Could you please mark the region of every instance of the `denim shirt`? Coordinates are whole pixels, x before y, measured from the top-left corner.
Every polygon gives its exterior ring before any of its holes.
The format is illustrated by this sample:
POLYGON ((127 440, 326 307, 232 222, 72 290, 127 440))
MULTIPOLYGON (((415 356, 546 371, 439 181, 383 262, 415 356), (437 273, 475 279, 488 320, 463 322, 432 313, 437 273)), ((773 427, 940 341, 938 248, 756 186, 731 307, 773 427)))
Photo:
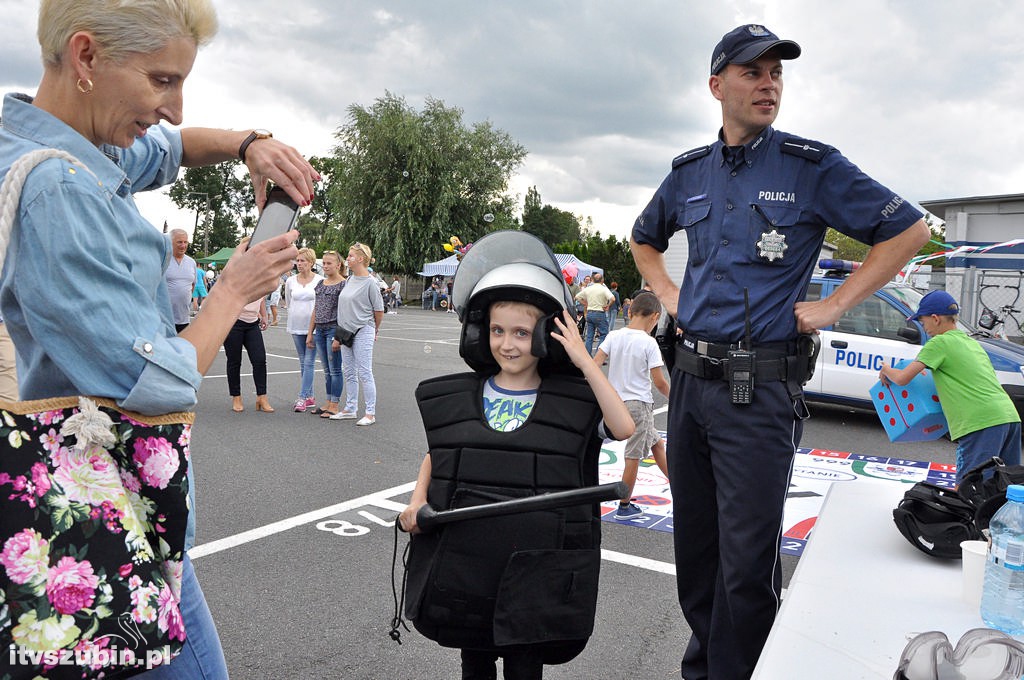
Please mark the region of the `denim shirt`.
POLYGON ((0 179, 5 177, 13 162, 27 152, 41 148, 57 148, 72 154, 89 168, 88 173, 61 159, 49 159, 37 166, 26 179, 0 279, 0 309, 16 347, 20 397, 27 400, 78 394, 111 398, 124 408, 149 415, 193 409, 201 380, 194 345, 176 336, 164 274, 170 258, 170 242, 138 212, 132 193, 161 187, 175 180, 183 153, 179 133, 154 126, 128 149, 94 145, 59 119, 32 105, 30 96, 9 94, 4 97, 0 133, 0 179))

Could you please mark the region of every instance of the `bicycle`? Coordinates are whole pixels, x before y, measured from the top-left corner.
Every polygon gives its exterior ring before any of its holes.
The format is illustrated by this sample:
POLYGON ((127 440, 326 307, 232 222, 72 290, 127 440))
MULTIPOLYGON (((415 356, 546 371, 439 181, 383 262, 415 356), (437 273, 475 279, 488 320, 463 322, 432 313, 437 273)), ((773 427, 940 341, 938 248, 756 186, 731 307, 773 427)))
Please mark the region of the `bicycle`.
MULTIPOLYGON (((1015 316, 1022 311, 1015 307, 1020 297, 1021 291, 1021 282, 1024 272, 1018 272, 1016 278, 1016 285, 985 284, 984 280, 987 272, 983 272, 979 290, 979 299, 983 310, 978 320, 978 336, 1006 340, 1010 339, 1006 331, 1006 320, 1010 319, 1017 328, 1017 337, 1020 337, 1021 331, 1020 323, 1015 316), (1014 291, 1013 301, 999 307, 997 312, 994 305, 989 305, 985 299, 985 292, 999 288, 1006 288, 1014 291)), ((999 278, 1006 278, 1004 275, 999 278)))

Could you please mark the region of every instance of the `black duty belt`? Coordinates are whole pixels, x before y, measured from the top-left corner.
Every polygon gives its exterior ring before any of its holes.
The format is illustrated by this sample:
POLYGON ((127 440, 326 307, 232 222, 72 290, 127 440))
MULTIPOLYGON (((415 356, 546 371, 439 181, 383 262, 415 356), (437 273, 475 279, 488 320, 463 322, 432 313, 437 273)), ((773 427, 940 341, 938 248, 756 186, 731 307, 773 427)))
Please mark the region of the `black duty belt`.
MULTIPOLYGON (((686 373, 705 379, 729 379, 727 351, 731 348, 727 345, 715 345, 699 341, 695 344, 698 349, 705 349, 704 353, 695 352, 679 343, 676 348, 676 367, 686 373)), ((775 349, 756 347, 755 350, 759 355, 755 362, 754 379, 755 383, 786 381, 789 374, 789 364, 794 357, 775 349)))

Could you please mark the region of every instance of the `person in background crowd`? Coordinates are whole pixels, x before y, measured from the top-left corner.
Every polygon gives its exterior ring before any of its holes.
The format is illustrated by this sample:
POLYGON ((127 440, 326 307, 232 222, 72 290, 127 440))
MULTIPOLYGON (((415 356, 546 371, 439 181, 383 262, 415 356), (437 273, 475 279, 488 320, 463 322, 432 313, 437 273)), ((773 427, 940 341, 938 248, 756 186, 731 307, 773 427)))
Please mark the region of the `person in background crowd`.
POLYGON ((618 316, 621 305, 620 295, 618 291, 618 283, 613 281, 609 286, 610 291, 614 299, 608 310, 608 331, 610 332, 614 329, 616 320, 618 316))
POLYGON ((269 403, 267 395, 267 366, 265 346, 262 333, 267 327, 267 314, 264 299, 260 298, 246 305, 239 314, 238 318, 223 343, 226 360, 226 371, 229 393, 232 397, 232 411, 241 413, 244 409, 244 403, 241 396, 240 375, 242 347, 244 346, 251 365, 256 394, 255 410, 271 413, 275 410, 269 403))
POLYGON ((312 344, 307 342, 311 320, 314 310, 316 285, 324 278, 312 271, 316 260, 315 251, 309 248, 303 248, 298 251, 298 256, 295 261, 297 273, 289 277, 285 284, 285 298, 288 314, 286 329, 291 336, 299 359, 301 381, 299 394, 293 406, 294 412, 304 412, 309 408, 315 408, 313 385, 315 365, 315 350, 312 344))
POLYGON ((596 273, 590 278, 592 282, 584 287, 576 296, 576 300, 584 303, 586 310, 586 334, 585 341, 591 354, 595 353, 594 338, 604 339, 608 332, 608 309, 614 299, 610 291, 603 283, 603 274, 596 273))
POLYGON ((307 339, 307 347, 315 347, 319 355, 324 372, 325 380, 326 404, 322 407, 316 409, 312 412, 326 419, 339 411, 339 403, 344 386, 341 353, 332 347, 334 332, 337 326, 338 298, 347 280, 341 275, 342 261, 338 251, 326 250, 323 254, 322 260, 325 278, 316 284, 314 312, 310 319, 309 333, 307 339))
POLYGON ((395 302, 395 308, 402 307, 401 290, 401 281, 397 275, 393 277, 393 281, 390 288, 395 302))
POLYGON ((632 302, 632 298, 627 297, 623 300, 622 307, 623 318, 625 324, 628 325, 630 321, 630 313, 632 302))
POLYGON ((930 232, 919 211, 895 193, 871 179, 830 146, 773 129, 783 93, 783 60, 798 58, 801 49, 794 41, 782 40, 762 25, 743 25, 727 33, 713 50, 708 89, 721 104, 722 124, 716 141, 676 156, 669 174, 634 224, 630 245, 639 271, 684 333, 677 347, 668 416, 667 456, 675 508, 674 535, 678 597, 692 634, 681 661, 681 675, 689 680, 740 680, 751 676, 778 610, 782 576, 779 549, 784 507, 795 453, 807 414, 802 389, 813 344, 800 334, 815 334, 883 285, 928 241, 930 232), (826 299, 802 302, 828 226, 872 246, 865 263, 826 299), (731 391, 729 355, 746 338, 744 349, 756 352, 749 404, 744 392, 731 391), (668 274, 663 254, 671 237, 687 238, 689 257, 681 287, 668 274))
POLYGON ((164 274, 170 299, 176 329, 179 333, 188 326, 190 319, 190 311, 193 291, 195 286, 197 266, 194 260, 186 254, 189 243, 188 232, 176 227, 169 232, 172 248, 172 256, 164 274))
POLYGON ((359 402, 359 387, 363 388, 364 416, 357 421, 358 426, 374 425, 377 393, 372 369, 373 351, 377 333, 384 316, 383 300, 380 289, 367 267, 373 263, 371 248, 356 241, 350 249, 347 258, 350 275, 338 298, 337 333, 331 347, 341 352, 346 396, 345 409, 329 417, 333 420, 356 419, 359 402), (339 339, 340 334, 347 334, 348 343, 341 343, 339 339))
MULTIPOLYGON (((61 158, 47 159, 26 175, 0 280, 0 308, 21 360, 19 397, 26 400, 83 395, 111 398, 123 409, 154 415, 193 410, 202 377, 219 354, 220 346, 244 305, 267 294, 295 257, 296 230, 248 248, 242 243, 225 267, 220 285, 206 298, 205 312, 178 335, 163 273, 171 252, 169 240, 141 216, 131 194, 170 185, 181 168, 213 164, 241 158, 254 181, 256 206, 264 205, 266 178, 281 185, 300 206, 310 204, 319 175, 297 150, 275 139, 255 136, 249 129, 176 128, 182 124, 183 85, 192 68, 199 47, 211 41, 218 23, 210 0, 135 0, 127 4, 98 0, 42 0, 37 34, 42 48, 43 76, 34 96, 13 93, 4 96, 0 132, 0 178, 6 178, 14 161, 29 152, 55 148, 76 156, 88 172, 61 158), (89 242, 103 247, 82 248, 89 242)), ((218 635, 190 560, 186 555, 181 572, 180 612, 187 635, 183 652, 168 664, 146 673, 147 680, 219 680, 229 677, 218 635)), ((193 466, 202 456, 192 447, 189 486, 194 489, 193 466)))
POLYGON ((270 326, 278 326, 278 313, 281 297, 281 290, 282 286, 278 286, 267 296, 267 304, 270 315, 270 326))
POLYGON ((196 267, 196 277, 192 295, 192 307, 191 316, 195 316, 198 312, 204 299, 208 294, 204 272, 201 268, 196 267))

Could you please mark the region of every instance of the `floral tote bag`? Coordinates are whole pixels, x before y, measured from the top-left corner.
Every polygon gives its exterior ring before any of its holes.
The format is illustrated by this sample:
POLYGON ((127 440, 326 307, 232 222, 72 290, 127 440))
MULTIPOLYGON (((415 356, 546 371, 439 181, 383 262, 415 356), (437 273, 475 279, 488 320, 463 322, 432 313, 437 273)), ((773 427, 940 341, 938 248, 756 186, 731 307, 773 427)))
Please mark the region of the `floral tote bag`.
POLYGON ((187 514, 187 472, 192 413, 182 413, 150 418, 118 410, 110 400, 74 398, 0 404, 0 678, 64 678, 127 677, 170 660, 179 652, 186 636, 179 607, 187 514))

